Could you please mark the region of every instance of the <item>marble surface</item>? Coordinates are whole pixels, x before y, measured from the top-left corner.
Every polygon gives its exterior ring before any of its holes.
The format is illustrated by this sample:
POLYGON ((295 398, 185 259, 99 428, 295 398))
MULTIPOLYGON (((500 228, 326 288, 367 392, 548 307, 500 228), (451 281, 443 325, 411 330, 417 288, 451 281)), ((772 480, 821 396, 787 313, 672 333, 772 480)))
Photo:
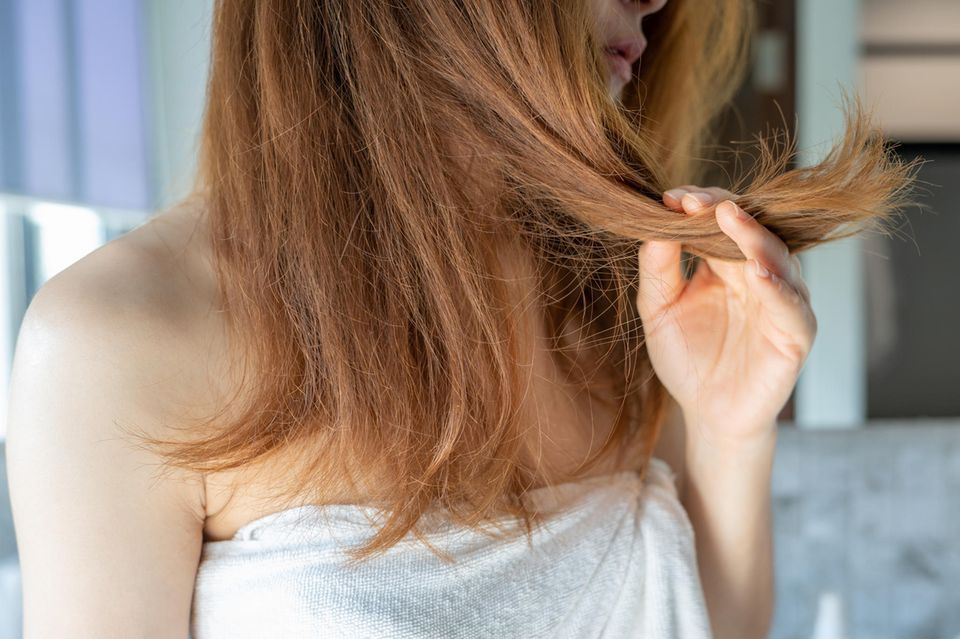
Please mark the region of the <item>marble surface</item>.
POLYGON ((815 621, 819 594, 827 589, 840 593, 843 599, 850 639, 956 639, 960 634, 960 427, 960 422, 948 420, 876 423, 860 430, 781 430, 774 467, 773 496, 777 602, 772 637, 776 639, 809 639, 815 621))

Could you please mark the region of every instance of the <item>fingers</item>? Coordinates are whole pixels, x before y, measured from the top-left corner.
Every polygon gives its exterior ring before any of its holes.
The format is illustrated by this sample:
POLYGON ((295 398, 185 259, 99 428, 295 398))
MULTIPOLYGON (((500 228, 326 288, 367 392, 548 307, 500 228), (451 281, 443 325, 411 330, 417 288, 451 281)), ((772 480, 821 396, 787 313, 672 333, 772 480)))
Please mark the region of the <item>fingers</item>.
POLYGON ((739 247, 747 259, 742 265, 744 278, 765 311, 775 321, 776 329, 787 338, 776 341, 779 346, 792 350, 786 354, 797 361, 803 361, 812 345, 817 329, 816 320, 810 304, 809 292, 800 274, 799 261, 795 255, 791 255, 782 240, 751 217, 732 201, 726 200, 717 205, 716 215, 721 228, 739 247))
POLYGON ((802 265, 799 256, 791 253, 790 258, 793 276, 790 281, 794 287, 800 294, 803 299, 808 303, 810 303, 810 293, 807 285, 802 275, 802 265))
MULTIPOLYGON (((736 197, 730 191, 717 187, 701 187, 694 185, 684 185, 664 192, 664 203, 670 208, 681 211, 689 215, 694 215, 706 212, 718 202, 736 197)), ((704 258, 708 268, 704 274, 704 278, 709 274, 716 275, 728 285, 737 288, 741 287, 742 274, 739 263, 727 262, 718 259, 704 258)))
POLYGON ((686 284, 680 269, 681 246, 679 242, 659 241, 644 241, 638 251, 639 279, 637 305, 641 318, 644 322, 651 321, 668 309, 671 304, 678 299, 686 284))
MULTIPOLYGON (((687 284, 680 269, 681 247, 679 242, 657 241, 646 241, 641 244, 638 257, 639 261, 640 280, 637 303, 641 318, 647 321, 666 310, 673 302, 677 300, 687 284)), ((669 208, 683 212, 680 198, 687 193, 702 190, 693 185, 684 185, 663 193, 664 204, 669 208)), ((725 193, 724 197, 733 196, 727 192, 719 189, 725 193)))
POLYGON ((803 362, 811 350, 817 331, 817 321, 808 300, 803 297, 794 287, 752 258, 743 262, 744 276, 765 312, 774 320, 778 331, 786 338, 775 342, 778 347, 785 350, 784 355, 796 362, 803 362))
POLYGON ((702 208, 706 208, 717 202, 727 199, 734 199, 735 195, 729 191, 718 187, 701 187, 694 185, 683 185, 664 192, 664 203, 670 208, 678 210, 682 208, 690 212, 695 212, 702 208))
MULTIPOLYGON (((816 319, 810 304, 810 294, 801 274, 801 264, 798 256, 790 254, 789 249, 781 239, 737 206, 733 193, 718 187, 701 187, 694 185, 684 185, 664 192, 663 199, 666 207, 690 214, 709 211, 711 207, 720 227, 738 246, 747 259, 740 263, 706 258, 708 268, 727 284, 741 291, 746 287, 759 302, 765 316, 773 320, 769 325, 781 337, 774 342, 789 358, 801 363, 809 352, 817 331, 816 319)), ((666 298, 674 291, 683 291, 682 278, 680 283, 667 287, 666 298)), ((652 260, 648 259, 647 268, 651 269, 652 260)), ((697 276, 687 285, 692 286, 697 276)))
POLYGON ((795 255, 791 255, 787 246, 777 235, 767 229, 748 214, 732 200, 724 200, 717 205, 715 213, 720 227, 738 246, 746 258, 755 260, 768 270, 772 272, 798 291, 802 298, 808 299, 809 294, 801 277, 799 260, 795 255))

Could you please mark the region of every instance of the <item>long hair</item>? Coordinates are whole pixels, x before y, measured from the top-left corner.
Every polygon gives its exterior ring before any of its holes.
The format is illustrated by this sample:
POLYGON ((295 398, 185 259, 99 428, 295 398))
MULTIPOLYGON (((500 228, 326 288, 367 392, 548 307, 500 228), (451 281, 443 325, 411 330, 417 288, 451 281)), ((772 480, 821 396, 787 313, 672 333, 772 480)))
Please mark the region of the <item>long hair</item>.
MULTIPOLYGON (((639 457, 644 472, 661 424, 666 392, 651 367, 635 302, 638 281, 637 248, 643 240, 678 240, 691 255, 744 259, 711 215, 683 216, 660 203, 662 189, 697 181, 713 126, 743 80, 753 16, 751 1, 671 2, 643 23, 650 42, 642 66, 619 103, 607 94, 602 55, 587 2, 540 0, 216 0, 211 60, 194 193, 205 208, 238 382, 236 395, 182 440, 144 439, 163 452, 165 463, 204 473, 240 468, 283 452, 297 457, 277 494, 309 503, 352 468, 376 468, 383 480, 370 489, 370 500, 384 516, 377 534, 350 556, 357 561, 387 549, 411 531, 424 541, 417 522, 431 508, 444 508, 454 520, 480 531, 484 523, 519 517, 528 533, 540 516, 521 499, 533 476, 522 460, 523 442, 537 425, 521 410, 530 382, 521 365, 530 352, 498 247, 510 245, 523 253, 537 284, 524 307, 534 309, 549 332, 551 353, 578 387, 592 393, 607 387, 618 401, 617 422, 601 448, 576 473, 582 472, 613 447, 639 457), (572 317, 585 328, 575 341, 565 335, 572 317), (592 370, 582 370, 583 351, 594 355, 592 370)), ((910 176, 855 101, 846 104, 847 128, 824 161, 812 167, 788 170, 793 146, 759 138, 759 169, 731 184, 742 207, 798 252, 888 219, 903 205, 910 176)))

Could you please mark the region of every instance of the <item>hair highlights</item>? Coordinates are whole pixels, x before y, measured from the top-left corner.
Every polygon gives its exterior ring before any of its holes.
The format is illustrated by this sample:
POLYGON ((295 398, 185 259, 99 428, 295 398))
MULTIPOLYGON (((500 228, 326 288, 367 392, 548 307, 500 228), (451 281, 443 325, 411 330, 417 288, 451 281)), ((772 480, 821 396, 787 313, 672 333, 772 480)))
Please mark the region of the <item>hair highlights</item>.
MULTIPOLYGON (((648 454, 658 434, 665 392, 651 368, 635 306, 638 243, 648 239, 679 239, 690 254, 743 259, 711 216, 683 217, 661 205, 660 191, 696 180, 710 129, 742 80, 752 16, 749 1, 672 2, 644 23, 651 43, 621 105, 609 99, 587 3, 544 0, 325 0, 216 0, 212 55, 195 193, 206 208, 224 308, 229 319, 240 385, 234 401, 185 441, 152 440, 170 463, 203 472, 237 468, 282 451, 298 451, 303 464, 292 467, 281 494, 307 498, 349 468, 377 468, 386 479, 370 497, 388 515, 381 530, 355 557, 385 550, 409 532, 430 507, 445 507, 456 521, 475 527, 505 512, 522 518, 528 531, 535 518, 519 498, 531 480, 520 454, 531 424, 520 408, 530 382, 517 364, 529 355, 498 246, 517 245, 537 278, 535 305, 551 335, 558 362, 574 375, 583 349, 596 354, 595 370, 575 374, 589 393, 601 379, 621 402, 616 426, 595 459, 614 445, 639 457, 648 454), (587 332, 573 344, 563 338, 573 316, 587 332)), ((910 168, 898 162, 854 102, 845 134, 823 163, 789 171, 790 145, 778 150, 761 140, 759 171, 733 185, 740 204, 797 252, 887 218, 904 203, 910 168)))

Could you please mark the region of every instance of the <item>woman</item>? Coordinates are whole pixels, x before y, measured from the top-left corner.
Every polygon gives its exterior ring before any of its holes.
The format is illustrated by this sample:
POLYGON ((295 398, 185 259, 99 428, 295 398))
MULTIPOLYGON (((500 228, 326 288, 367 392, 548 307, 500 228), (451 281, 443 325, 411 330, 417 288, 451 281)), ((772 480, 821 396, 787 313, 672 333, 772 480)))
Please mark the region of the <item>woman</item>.
POLYGON ((783 172, 789 155, 761 146, 760 167, 750 183, 727 189, 694 186, 711 126, 740 81, 751 14, 748 2, 418 0, 393 2, 217 1, 197 187, 191 197, 77 262, 42 286, 22 323, 14 364, 8 443, 10 485, 23 574, 26 637, 245 636, 595 636, 761 637, 773 613, 769 487, 778 415, 808 354, 817 327, 795 253, 884 217, 899 205, 908 177, 857 112, 830 157, 813 169, 783 172), (335 531, 349 537, 350 565, 333 562, 335 531), (681 274, 681 248, 701 258, 690 280, 681 274))

